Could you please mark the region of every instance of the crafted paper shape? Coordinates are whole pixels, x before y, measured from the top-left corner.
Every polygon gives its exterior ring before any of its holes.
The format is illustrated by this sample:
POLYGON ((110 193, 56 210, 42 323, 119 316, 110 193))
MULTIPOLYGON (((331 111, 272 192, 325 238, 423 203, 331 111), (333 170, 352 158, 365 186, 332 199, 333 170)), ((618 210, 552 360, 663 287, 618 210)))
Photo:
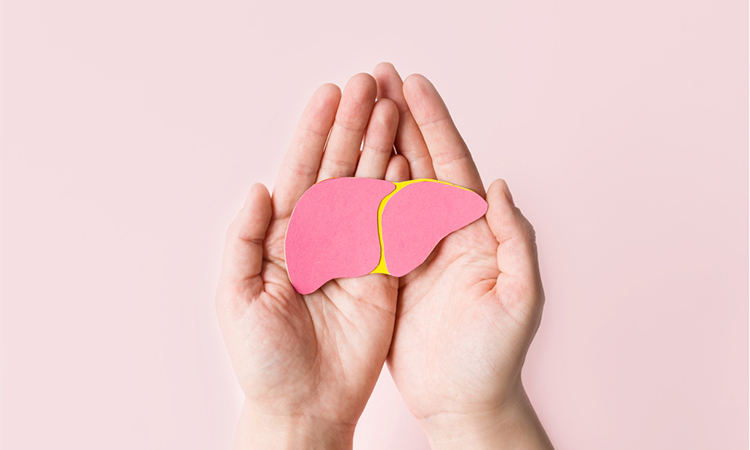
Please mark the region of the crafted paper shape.
POLYGON ((370 273, 382 273, 400 277, 422 264, 440 241, 449 234, 477 220, 487 212, 487 203, 483 198, 471 190, 445 182, 423 179, 394 183, 385 180, 344 177, 324 180, 314 185, 303 194, 293 212, 288 225, 285 243, 285 255, 288 274, 294 288, 301 294, 312 293, 328 281, 337 278, 365 276, 370 273))

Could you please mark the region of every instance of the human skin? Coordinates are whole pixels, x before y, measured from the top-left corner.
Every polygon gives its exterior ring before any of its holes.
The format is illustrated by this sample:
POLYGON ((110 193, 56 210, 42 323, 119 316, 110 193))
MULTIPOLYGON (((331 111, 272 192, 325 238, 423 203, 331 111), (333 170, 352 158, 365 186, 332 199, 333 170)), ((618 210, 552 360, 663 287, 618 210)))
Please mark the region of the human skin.
POLYGON ((423 76, 412 75, 403 83, 392 65, 383 62, 374 69, 374 77, 361 73, 349 80, 342 96, 334 85, 324 85, 315 92, 302 117, 278 177, 272 198, 263 185, 254 185, 242 209, 228 231, 216 305, 220 323, 245 399, 234 448, 351 448, 354 429, 386 359, 394 379, 409 408, 423 426, 433 449, 467 448, 552 448, 521 385, 521 370, 527 349, 539 324, 544 298, 538 266, 533 228, 514 205, 506 184, 497 179, 486 192, 473 161, 435 88, 423 76), (486 197, 489 207, 485 217, 445 238, 424 264, 400 280, 387 275, 373 274, 358 278, 333 280, 311 295, 301 296, 291 287, 285 270, 283 245, 286 226, 297 199, 315 182, 333 176, 359 176, 400 181, 417 178, 432 178, 465 186, 486 197), (360 156, 359 145, 365 133, 365 144, 360 156), (399 155, 390 156, 394 141, 399 155))
POLYGON ((300 295, 292 288, 285 269, 284 238, 289 218, 298 199, 315 182, 330 177, 353 176, 397 180, 409 175, 404 157, 390 158, 398 121, 397 107, 388 99, 376 101, 376 82, 370 74, 358 74, 350 79, 342 94, 337 86, 326 83, 316 91, 302 115, 271 196, 262 184, 253 186, 242 209, 227 231, 222 270, 216 298, 216 310, 237 378, 246 397, 235 439, 235 448, 314 448, 337 449, 351 448, 354 429, 378 378, 390 347, 395 318, 398 280, 388 275, 373 274, 357 278, 332 280, 310 295, 300 295), (365 144, 360 157, 360 144, 365 134, 365 144))
MULTIPOLYGON (((515 205, 507 185, 503 180, 495 180, 487 191, 488 212, 484 217, 446 237, 421 266, 400 279, 395 331, 387 362, 393 378, 408 407, 423 427, 433 449, 501 449, 505 448, 546 449, 552 446, 535 413, 522 385, 521 371, 528 348, 539 326, 544 300, 533 227, 515 205)), ((484 196, 484 186, 468 148, 458 132, 444 103, 434 86, 422 75, 411 75, 403 82, 392 64, 381 63, 373 70, 378 86, 378 98, 389 98, 398 106, 400 120, 395 147, 409 162, 410 178, 433 178, 467 187, 484 196)))

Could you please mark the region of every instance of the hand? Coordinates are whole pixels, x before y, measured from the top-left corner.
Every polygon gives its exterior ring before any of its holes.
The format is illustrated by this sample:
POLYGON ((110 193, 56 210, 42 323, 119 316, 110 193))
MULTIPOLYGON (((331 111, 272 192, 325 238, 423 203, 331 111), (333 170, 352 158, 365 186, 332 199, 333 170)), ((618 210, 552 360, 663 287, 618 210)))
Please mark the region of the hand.
MULTIPOLYGON (((396 328, 388 360, 392 376, 407 405, 423 426, 434 449, 453 448, 552 448, 523 389, 521 371, 527 350, 539 325, 544 299, 538 264, 534 230, 515 205, 504 180, 495 180, 486 195, 489 207, 485 217, 447 236, 420 267, 400 279, 396 328)), ((421 75, 412 75, 403 82, 391 64, 381 63, 373 71, 378 85, 378 98, 390 98, 398 106, 400 121, 395 144, 398 153, 407 158, 411 178, 432 178, 464 186, 484 196, 484 186, 468 149, 457 130, 442 99, 431 83, 421 75)))
POLYGON ((325 84, 317 90, 304 111, 271 197, 263 185, 254 184, 241 212, 228 229, 216 304, 217 312, 235 372, 246 398, 235 443, 235 448, 351 448, 353 431, 378 378, 390 346, 395 319, 398 279, 382 274, 330 281, 311 295, 298 295, 290 283, 285 269, 284 238, 289 218, 298 199, 315 182, 330 177, 353 176, 395 180, 409 175, 404 157, 390 159, 398 121, 397 107, 388 99, 376 101, 376 82, 369 74, 358 74, 351 78, 342 95, 337 85, 325 84), (365 144, 360 157, 360 145, 364 136, 365 144))

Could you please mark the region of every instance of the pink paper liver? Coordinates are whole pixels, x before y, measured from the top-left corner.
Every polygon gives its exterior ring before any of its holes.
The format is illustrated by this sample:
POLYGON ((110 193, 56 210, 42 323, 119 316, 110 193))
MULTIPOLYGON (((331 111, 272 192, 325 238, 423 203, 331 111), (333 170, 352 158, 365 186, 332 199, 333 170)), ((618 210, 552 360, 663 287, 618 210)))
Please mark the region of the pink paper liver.
POLYGON ((336 178, 323 181, 308 189, 298 202, 289 223, 285 243, 285 254, 288 273, 293 286, 301 294, 311 293, 333 278, 363 276, 375 269, 380 259, 380 246, 377 219, 379 206, 384 197, 395 189, 395 184, 382 180, 359 178, 336 178))
POLYGON ((386 264, 389 274, 398 277, 403 276, 424 262, 436 245, 449 234, 475 221, 484 215, 488 206, 483 198, 472 191, 441 183, 425 181, 406 185, 388 200, 382 214, 382 224, 383 242, 386 264))
POLYGON ((309 189, 297 203, 288 226, 285 245, 287 270, 293 286, 301 294, 312 293, 331 279, 362 276, 370 273, 378 267, 381 256, 381 243, 378 227, 378 213, 381 203, 385 202, 380 219, 385 266, 389 274, 399 277, 418 267, 445 236, 473 222, 486 213, 487 205, 482 197, 473 192, 453 185, 432 181, 419 181, 405 184, 389 198, 397 185, 387 181, 363 178, 335 178, 320 182, 309 189))

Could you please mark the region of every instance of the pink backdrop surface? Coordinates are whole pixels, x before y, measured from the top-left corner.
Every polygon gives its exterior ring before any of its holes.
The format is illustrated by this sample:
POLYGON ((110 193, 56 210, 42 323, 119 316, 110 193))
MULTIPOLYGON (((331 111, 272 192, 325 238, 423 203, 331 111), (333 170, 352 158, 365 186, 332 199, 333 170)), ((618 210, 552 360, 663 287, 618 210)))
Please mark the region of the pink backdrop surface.
MULTIPOLYGON (((230 447, 241 399, 215 317, 213 299, 225 230, 254 181, 272 184, 302 108, 316 87, 328 81, 343 85, 350 76, 388 59, 404 74, 423 72, 439 88, 474 155, 486 184, 498 176, 507 179, 517 203, 536 227, 548 303, 524 370, 526 388, 553 442, 560 449, 743 449, 748 443, 748 3, 705 0, 434 2, 313 2, 136 0, 127 2, 14 0, 2 2, 1 295, 0 447, 4 449, 201 449, 230 447)), ((358 449, 427 449, 426 440, 385 370, 358 427, 355 444, 358 449)))

